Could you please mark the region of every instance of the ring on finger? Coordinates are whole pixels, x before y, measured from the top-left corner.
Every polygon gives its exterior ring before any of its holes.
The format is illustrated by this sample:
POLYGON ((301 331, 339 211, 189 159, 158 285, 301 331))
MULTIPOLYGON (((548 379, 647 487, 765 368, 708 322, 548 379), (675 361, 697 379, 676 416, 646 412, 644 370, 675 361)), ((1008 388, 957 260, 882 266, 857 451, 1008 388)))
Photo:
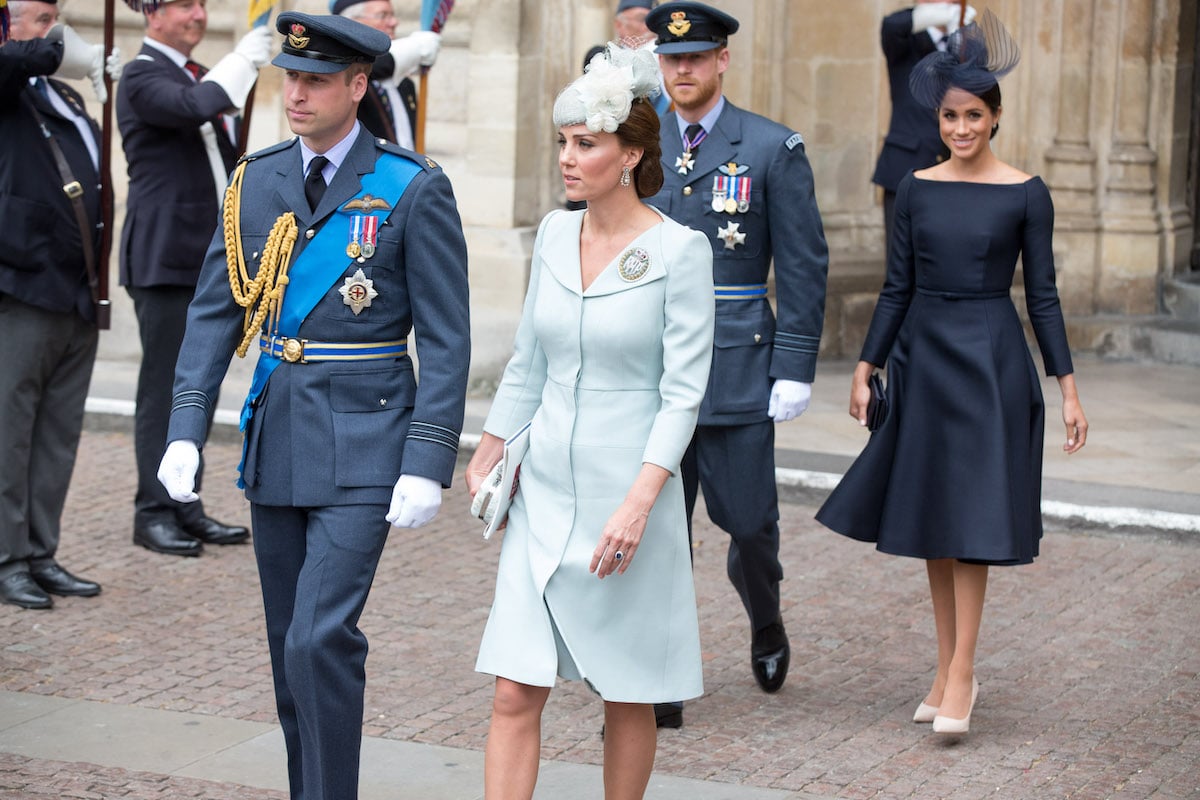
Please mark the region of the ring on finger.
POLYGON ((614 560, 618 562, 624 560, 624 553, 619 550, 614 553, 614 560))

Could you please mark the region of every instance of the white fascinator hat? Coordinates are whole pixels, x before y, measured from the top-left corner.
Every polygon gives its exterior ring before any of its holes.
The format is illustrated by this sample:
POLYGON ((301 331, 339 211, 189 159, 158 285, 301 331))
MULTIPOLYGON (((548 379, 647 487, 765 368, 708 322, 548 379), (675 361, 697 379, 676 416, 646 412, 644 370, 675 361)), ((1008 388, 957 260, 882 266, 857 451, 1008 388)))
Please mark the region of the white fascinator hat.
POLYGON ((631 49, 609 42, 604 51, 594 56, 587 66, 585 73, 570 84, 558 96, 553 107, 553 122, 556 127, 583 124, 592 132, 614 132, 628 118, 634 99, 650 99, 660 92, 660 76, 657 57, 649 49, 631 49))

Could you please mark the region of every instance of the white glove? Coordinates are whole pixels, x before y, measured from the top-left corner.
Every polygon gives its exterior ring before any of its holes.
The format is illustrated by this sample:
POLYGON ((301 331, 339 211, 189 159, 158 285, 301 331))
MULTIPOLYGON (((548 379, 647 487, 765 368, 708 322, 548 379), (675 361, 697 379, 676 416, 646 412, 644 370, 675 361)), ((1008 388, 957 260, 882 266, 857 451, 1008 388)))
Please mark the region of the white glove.
POLYGON ((112 52, 105 60, 105 70, 108 74, 112 82, 115 83, 119 81, 123 73, 123 65, 119 48, 114 46, 112 52))
POLYGON ((802 414, 808 407, 811 395, 811 383, 806 383, 782 379, 778 379, 774 383, 771 390, 768 409, 768 415, 776 422, 786 422, 802 414))
MULTIPOLYGON (((918 33, 932 27, 944 28, 948 33, 957 29, 961 11, 960 3, 952 2, 934 2, 932 3, 919 3, 913 7, 912 16, 913 33, 918 33)), ((969 5, 967 11, 967 24, 974 18, 975 10, 969 5)))
POLYGON ((414 475, 401 475, 395 484, 389 511, 386 517, 387 521, 398 528, 418 528, 433 520, 440 508, 442 497, 442 488, 440 483, 431 479, 414 475))
POLYGON ((247 97, 257 78, 259 69, 270 60, 273 41, 273 33, 270 27, 265 25, 253 28, 243 36, 233 51, 218 61, 203 78, 201 82, 213 82, 220 86, 230 98, 232 108, 240 108, 244 106, 247 97))
POLYGON ((194 490, 196 474, 199 467, 199 452, 197 444, 190 440, 174 440, 168 444, 159 466, 157 477, 173 500, 183 503, 190 503, 199 499, 194 490))
POLYGON ((393 40, 389 50, 396 64, 390 80, 397 85, 405 78, 414 73, 422 66, 433 66, 440 48, 440 35, 431 31, 416 31, 406 37, 393 40))
POLYGON ((61 39, 63 46, 63 58, 58 68, 54 73, 57 77, 71 79, 91 78, 98 101, 102 103, 107 102, 107 93, 103 84, 102 72, 104 67, 103 45, 91 45, 83 39, 68 25, 55 25, 45 38, 56 41, 61 39))
POLYGON ((271 25, 262 25, 251 29, 240 39, 233 52, 246 58, 257 69, 262 67, 270 61, 274 40, 274 32, 271 25))

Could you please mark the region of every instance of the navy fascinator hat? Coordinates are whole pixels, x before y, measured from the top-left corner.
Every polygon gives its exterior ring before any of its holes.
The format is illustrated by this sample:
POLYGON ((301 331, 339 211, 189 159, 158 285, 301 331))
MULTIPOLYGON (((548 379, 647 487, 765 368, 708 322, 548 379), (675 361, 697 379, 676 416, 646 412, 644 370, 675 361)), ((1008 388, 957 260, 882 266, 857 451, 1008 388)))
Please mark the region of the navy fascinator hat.
POLYGON ((985 10, 976 21, 953 32, 948 38, 946 50, 931 52, 916 65, 910 75, 909 87, 914 99, 923 106, 935 109, 939 107, 949 88, 958 88, 978 96, 995 86, 999 80, 1016 66, 1020 58, 1019 47, 1000 21, 990 10, 985 10))

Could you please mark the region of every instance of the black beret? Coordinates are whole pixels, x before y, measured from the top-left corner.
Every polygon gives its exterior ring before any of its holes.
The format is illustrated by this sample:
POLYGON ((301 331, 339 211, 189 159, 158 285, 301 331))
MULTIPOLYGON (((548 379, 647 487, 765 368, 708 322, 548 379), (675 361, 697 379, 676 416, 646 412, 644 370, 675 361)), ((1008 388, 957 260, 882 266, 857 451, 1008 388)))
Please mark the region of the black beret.
POLYGON ((276 29, 285 36, 281 53, 270 62, 283 69, 304 72, 329 74, 343 71, 354 63, 372 64, 377 57, 388 51, 391 41, 386 34, 348 18, 339 16, 320 16, 294 12, 284 12, 277 16, 276 29))
POLYGON ((685 0, 679 0, 659 5, 648 14, 645 20, 646 26, 657 35, 656 52, 662 54, 700 52, 725 46, 729 36, 738 30, 739 24, 735 18, 717 9, 702 3, 685 0))

